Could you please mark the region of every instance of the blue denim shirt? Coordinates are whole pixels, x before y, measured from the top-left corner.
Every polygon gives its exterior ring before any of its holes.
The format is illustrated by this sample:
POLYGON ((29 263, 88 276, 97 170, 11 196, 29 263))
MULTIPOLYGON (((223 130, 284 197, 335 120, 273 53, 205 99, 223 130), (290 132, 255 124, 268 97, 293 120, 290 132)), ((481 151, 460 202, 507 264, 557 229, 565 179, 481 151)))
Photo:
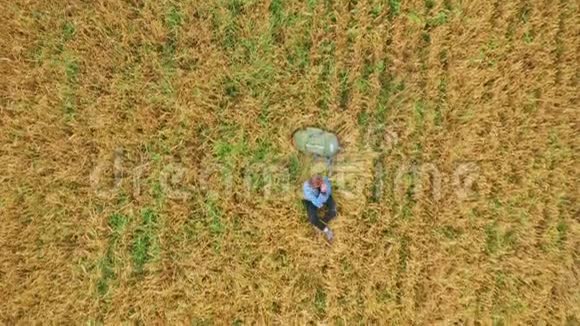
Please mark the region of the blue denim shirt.
POLYGON ((306 181, 303 186, 304 199, 305 199, 313 203, 317 208, 321 208, 326 202, 332 191, 330 182, 328 178, 324 176, 323 181, 326 185, 327 189, 327 193, 321 193, 318 188, 315 188, 311 186, 309 181, 306 181))

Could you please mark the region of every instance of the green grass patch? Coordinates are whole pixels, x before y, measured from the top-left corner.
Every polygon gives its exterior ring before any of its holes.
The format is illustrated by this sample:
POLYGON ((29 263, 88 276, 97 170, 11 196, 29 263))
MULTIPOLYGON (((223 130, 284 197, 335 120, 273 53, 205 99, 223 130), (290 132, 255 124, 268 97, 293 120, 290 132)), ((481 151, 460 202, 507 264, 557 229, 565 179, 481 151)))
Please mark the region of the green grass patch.
POLYGON ((271 37, 266 34, 262 34, 255 37, 235 40, 235 51, 230 48, 229 57, 232 69, 235 73, 229 75, 223 79, 222 84, 226 98, 222 100, 221 107, 225 107, 226 102, 236 99, 241 94, 248 93, 252 96, 263 100, 269 98, 271 94, 270 89, 278 70, 273 61, 272 52, 273 46, 271 37))
POLYGON ((443 3, 443 5, 444 9, 450 12, 454 9, 453 8, 452 0, 444 0, 443 3))
POLYGON ((526 44, 530 44, 533 43, 535 36, 534 30, 530 29, 526 31, 525 31, 523 36, 523 40, 526 44))
POLYGON ((316 6, 318 2, 318 0, 308 0, 306 1, 309 12, 312 12, 316 6))
POLYGON ((155 229, 158 217, 157 213, 153 209, 147 208, 141 212, 141 222, 134 236, 131 250, 131 254, 133 263, 133 269, 136 274, 143 274, 145 265, 154 257, 153 249, 155 240, 155 229))
POLYGON ((109 218, 108 224, 111 229, 113 230, 113 234, 116 237, 120 235, 124 229, 128 222, 128 217, 122 214, 114 213, 109 218))
MULTIPOLYGON (((247 163, 240 163, 244 167, 247 186, 254 192, 258 192, 265 189, 266 185, 271 185, 278 186, 274 184, 276 176, 268 172, 268 168, 274 161, 279 153, 269 140, 265 139, 259 139, 257 143, 249 148, 248 152, 244 153, 243 162, 249 162, 247 163)), ((275 171, 270 171, 275 174, 275 171)))
POLYGON ((317 314, 321 317, 325 315, 326 314, 327 298, 326 292, 321 288, 319 286, 316 290, 314 301, 315 310, 317 314))
POLYGON ((62 25, 61 36, 62 41, 58 45, 58 52, 62 57, 61 61, 64 66, 65 79, 63 93, 63 112, 68 119, 73 119, 77 111, 77 104, 76 91, 80 69, 76 58, 65 50, 67 42, 73 40, 76 34, 76 29, 74 23, 67 21, 62 25))
POLYGON ((254 144, 250 145, 245 142, 246 137, 244 137, 244 141, 245 147, 246 152, 241 152, 241 156, 246 159, 252 164, 257 163, 264 163, 272 161, 276 155, 280 154, 278 150, 268 138, 260 138, 256 140, 254 144))
POLYGON ((225 231, 226 228, 222 220, 223 214, 221 209, 217 201, 213 197, 208 197, 205 201, 203 207, 203 212, 201 213, 205 215, 205 227, 207 227, 211 236, 211 241, 213 245, 213 250, 218 254, 221 250, 221 236, 225 231))
POLYGON ((172 5, 169 9, 166 14, 165 20, 165 24, 170 31, 173 32, 180 28, 183 22, 183 14, 178 7, 172 5))
POLYGON ((101 275, 97 282, 97 292, 100 297, 104 297, 108 294, 110 287, 110 283, 116 278, 115 265, 118 263, 115 257, 115 251, 117 248, 117 244, 124 231, 129 219, 126 215, 116 213, 109 215, 108 225, 112 232, 110 235, 106 252, 104 257, 99 261, 98 265, 101 275))
POLYGON ((399 15, 400 14, 401 6, 401 0, 388 0, 389 13, 389 17, 392 18, 393 18, 399 15))
POLYGON ((294 44, 291 48, 287 57, 289 64, 299 71, 304 72, 310 63, 310 50, 312 46, 312 42, 308 34, 301 39, 294 43, 294 44))
POLYGON ((439 231, 446 239, 451 240, 456 240, 463 233, 459 229, 450 225, 445 225, 441 227, 440 226, 439 231))
POLYGON ((250 94, 254 97, 267 96, 272 85, 273 80, 276 73, 276 70, 272 63, 265 59, 261 59, 254 62, 249 73, 245 79, 246 85, 250 91, 250 94))
POLYGON ((105 255, 101 260, 98 265, 100 270, 101 275, 97 283, 97 292, 100 297, 105 297, 109 291, 110 286, 110 282, 116 277, 114 270, 115 260, 113 256, 113 250, 109 246, 105 255))
POLYGON ((434 17, 428 18, 426 24, 427 28, 432 28, 440 26, 445 24, 448 20, 448 12, 444 10, 437 13, 434 17))
POLYGON ((343 70, 339 73, 340 87, 340 93, 339 104, 340 108, 345 109, 346 109, 350 100, 350 93, 349 76, 348 71, 344 70, 343 70))
POLYGON ((265 98, 263 104, 262 102, 260 113, 258 117, 258 121, 262 127, 267 128, 269 125, 270 121, 270 114, 272 113, 269 108, 269 100, 265 98))
POLYGON ((416 171, 410 171, 404 175, 401 181, 405 190, 403 197, 400 204, 400 209, 399 216, 404 220, 411 218, 413 214, 412 209, 416 202, 415 200, 416 182, 416 171))
POLYGON ((416 101, 413 107, 413 111, 416 125, 415 132, 420 132, 423 128, 424 121, 425 115, 425 103, 422 101, 416 101))
POLYGON ((396 280, 396 290, 395 299, 398 305, 402 303, 402 298, 404 294, 402 281, 405 276, 407 269, 407 264, 410 253, 409 246, 409 238, 405 235, 400 236, 400 245, 398 253, 398 262, 396 280))
POLYGON ((213 146, 213 152, 214 156, 219 163, 228 167, 233 168, 237 159, 243 155, 248 153, 249 149, 249 146, 245 137, 243 134, 240 137, 235 131, 228 129, 222 133, 222 138, 216 141, 213 146))
POLYGON ((532 8, 531 9, 529 1, 524 1, 521 5, 516 14, 513 16, 511 18, 506 31, 505 36, 508 42, 512 42, 514 36, 517 29, 518 25, 524 25, 528 23, 532 8))
POLYGON ((215 236, 219 235, 223 233, 225 228, 221 221, 222 215, 221 210, 216 202, 212 199, 208 199, 205 204, 206 212, 210 219, 210 225, 209 225, 211 233, 215 236))
POLYGON ((569 227, 565 220, 561 219, 558 223, 556 227, 558 233, 557 240, 557 244, 560 249, 564 249, 566 241, 567 240, 569 227))
POLYGON ((66 20, 61 26, 60 35, 57 40, 55 45, 53 45, 55 50, 56 50, 56 54, 60 54, 64 53, 65 49, 67 43, 75 38, 76 34, 76 28, 73 22, 66 20))
POLYGON ((443 76, 439 81, 438 90, 438 97, 437 102, 435 106, 434 119, 434 126, 441 126, 443 121, 443 109, 445 104, 447 100, 447 77, 443 76))
POLYGON ((243 6, 244 4, 242 0, 228 0, 226 4, 226 6, 232 18, 235 18, 243 13, 243 6))
POLYGON ((238 28, 236 24, 235 23, 231 23, 226 26, 224 31, 223 44, 225 48, 229 50, 233 50, 236 46, 238 43, 238 28))
POLYGON ((272 38, 278 42, 283 42, 281 30, 285 23, 284 4, 283 0, 272 0, 269 7, 270 17, 270 26, 272 38))
POLYGON ((363 94, 368 95, 368 93, 370 89, 370 80, 371 76, 375 71, 377 69, 374 63, 371 59, 371 54, 367 53, 365 57, 363 65, 360 79, 359 88, 363 94))
POLYGON ((485 226, 485 251, 488 255, 492 255, 514 248, 517 244, 517 234, 515 230, 511 229, 507 230, 503 233, 498 229, 497 222, 494 222, 485 226))
POLYGON ((362 134, 369 134, 370 138, 367 140, 376 151, 381 151, 384 144, 384 135, 389 105, 390 98, 393 91, 393 78, 388 69, 388 60, 384 59, 373 65, 373 72, 369 69, 371 65, 369 61, 369 67, 363 70, 363 77, 368 75, 367 79, 374 72, 378 74, 379 79, 380 89, 377 101, 377 105, 368 117, 368 123, 363 120, 369 126, 370 134, 366 132, 362 134))
POLYGON ((322 60, 320 64, 320 72, 317 84, 318 93, 318 97, 317 106, 324 111, 327 111, 332 100, 331 96, 330 85, 330 80, 331 76, 334 72, 335 68, 335 64, 333 54, 335 50, 335 43, 332 41, 324 41, 321 46, 321 52, 322 60))
MULTIPOLYGON (((175 54, 177 50, 177 45, 178 31, 183 23, 183 15, 178 7, 174 6, 170 6, 165 16, 165 26, 168 31, 168 36, 162 50, 162 64, 165 69, 166 73, 173 73, 175 68, 175 54)), ((169 88, 169 92, 165 91, 164 94, 173 94, 172 88, 170 85, 163 88, 167 90, 169 88)))
POLYGON ((224 95, 229 98, 232 99, 236 98, 240 91, 239 81, 233 79, 229 77, 227 77, 224 81, 223 83, 223 87, 224 95))
POLYGON ((369 124, 370 116, 368 112, 366 111, 362 111, 358 113, 357 118, 357 122, 359 126, 363 131, 369 124))
POLYGON ((365 209, 365 211, 363 211, 362 218, 362 219, 365 223, 365 224, 369 226, 375 224, 379 219, 379 215, 376 211, 376 210, 369 209, 365 209))
POLYGON ((73 39, 76 33, 76 29, 74 24, 72 22, 68 21, 67 21, 63 24, 62 29, 62 33, 63 41, 66 42, 67 42, 73 39))
POLYGON ((211 18, 212 26, 215 35, 214 39, 221 44, 224 50, 231 52, 237 47, 239 39, 239 30, 238 21, 235 16, 237 15, 238 11, 236 10, 237 6, 235 5, 230 5, 229 14, 224 15, 220 14, 220 10, 213 10, 211 18))
POLYGON ((294 152, 290 157, 289 159, 288 168, 289 173, 291 182, 296 182, 300 176, 301 174, 301 168, 300 161, 298 157, 294 152))
POLYGON ((73 118, 77 111, 77 107, 76 90, 79 72, 79 66, 76 59, 67 56, 64 60, 64 67, 66 80, 64 89, 63 100, 64 111, 65 115, 69 118, 73 118))
POLYGON ((497 252, 500 246, 500 242, 499 233, 496 228, 495 224, 488 224, 485 228, 486 241, 485 242, 486 245, 485 249, 486 253, 491 254, 493 254, 497 252))
POLYGON ((192 326, 208 326, 215 325, 215 320, 214 322, 213 318, 202 318, 194 317, 196 318, 192 318, 190 324, 192 326))
POLYGON ((409 239, 407 236, 403 235, 400 239, 399 256, 398 269, 401 274, 406 272, 407 268, 407 262, 410 254, 409 247, 409 239))
POLYGON ((152 185, 151 190, 153 198, 155 199, 158 206, 160 206, 161 205, 164 198, 165 192, 164 194, 163 188, 161 184, 158 180, 154 180, 152 185))
POLYGON ((522 23, 526 23, 530 20, 529 19, 531 12, 532 9, 529 2, 528 1, 524 1, 522 6, 521 7, 518 12, 518 17, 520 22, 522 23))
POLYGON ((370 14, 373 19, 375 19, 380 16, 384 9, 384 7, 383 3, 379 2, 374 5, 370 11, 370 14))
POLYGON ((421 26, 424 26, 423 19, 421 15, 415 11, 410 11, 407 15, 408 18, 413 24, 421 26))

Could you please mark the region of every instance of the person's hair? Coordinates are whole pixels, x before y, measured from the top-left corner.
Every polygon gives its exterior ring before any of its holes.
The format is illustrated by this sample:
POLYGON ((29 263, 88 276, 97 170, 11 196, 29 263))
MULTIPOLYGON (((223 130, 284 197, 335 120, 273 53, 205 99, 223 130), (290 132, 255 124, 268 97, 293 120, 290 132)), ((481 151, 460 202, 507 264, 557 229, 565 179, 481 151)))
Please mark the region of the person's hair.
POLYGON ((323 178, 319 175, 315 175, 311 177, 309 181, 312 186, 313 184, 313 186, 318 183, 319 184, 323 182, 323 178))

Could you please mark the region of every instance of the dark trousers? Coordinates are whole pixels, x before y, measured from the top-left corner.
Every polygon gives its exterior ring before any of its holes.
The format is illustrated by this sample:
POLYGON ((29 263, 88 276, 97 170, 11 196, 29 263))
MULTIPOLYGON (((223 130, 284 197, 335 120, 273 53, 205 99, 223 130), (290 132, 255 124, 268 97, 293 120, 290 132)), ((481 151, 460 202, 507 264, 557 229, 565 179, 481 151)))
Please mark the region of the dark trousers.
POLYGON ((307 200, 303 199, 303 204, 305 205, 310 223, 322 231, 326 226, 327 223, 335 217, 337 213, 336 210, 336 204, 331 194, 328 199, 324 205, 328 209, 325 215, 321 220, 318 215, 318 208, 311 202, 307 200))

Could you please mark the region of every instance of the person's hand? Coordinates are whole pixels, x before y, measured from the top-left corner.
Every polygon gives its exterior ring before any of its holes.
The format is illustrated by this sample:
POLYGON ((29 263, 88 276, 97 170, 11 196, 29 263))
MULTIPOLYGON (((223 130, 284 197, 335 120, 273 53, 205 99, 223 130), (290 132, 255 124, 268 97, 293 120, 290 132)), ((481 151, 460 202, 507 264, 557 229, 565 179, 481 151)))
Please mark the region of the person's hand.
POLYGON ((327 187, 325 183, 322 183, 320 187, 320 191, 323 193, 326 193, 327 191, 327 187))

